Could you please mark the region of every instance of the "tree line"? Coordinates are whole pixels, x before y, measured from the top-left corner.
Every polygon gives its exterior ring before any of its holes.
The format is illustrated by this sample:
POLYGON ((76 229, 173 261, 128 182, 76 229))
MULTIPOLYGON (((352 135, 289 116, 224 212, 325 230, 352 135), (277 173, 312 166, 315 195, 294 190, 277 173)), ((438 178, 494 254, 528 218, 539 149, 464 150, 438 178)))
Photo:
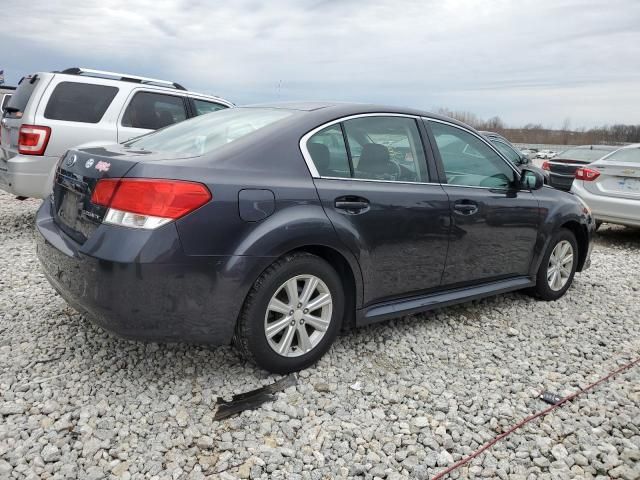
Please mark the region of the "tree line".
POLYGON ((627 125, 623 124, 607 125, 588 129, 584 128, 570 129, 570 119, 565 119, 560 129, 545 128, 543 125, 530 123, 520 128, 508 127, 498 115, 485 120, 471 112, 461 111, 455 111, 445 108, 438 108, 437 113, 445 115, 470 125, 478 130, 495 132, 504 136, 513 143, 535 144, 570 145, 605 144, 613 144, 640 143, 640 125, 627 125))

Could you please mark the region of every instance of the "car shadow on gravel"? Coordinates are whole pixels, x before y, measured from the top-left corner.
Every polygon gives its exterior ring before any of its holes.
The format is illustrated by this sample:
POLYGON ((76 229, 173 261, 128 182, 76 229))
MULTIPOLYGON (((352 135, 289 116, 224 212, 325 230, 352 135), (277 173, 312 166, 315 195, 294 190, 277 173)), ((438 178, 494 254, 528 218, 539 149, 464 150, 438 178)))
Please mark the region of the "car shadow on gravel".
POLYGON ((618 246, 628 248, 640 248, 640 228, 615 225, 605 224, 598 231, 595 237, 596 245, 601 244, 613 247, 618 246))

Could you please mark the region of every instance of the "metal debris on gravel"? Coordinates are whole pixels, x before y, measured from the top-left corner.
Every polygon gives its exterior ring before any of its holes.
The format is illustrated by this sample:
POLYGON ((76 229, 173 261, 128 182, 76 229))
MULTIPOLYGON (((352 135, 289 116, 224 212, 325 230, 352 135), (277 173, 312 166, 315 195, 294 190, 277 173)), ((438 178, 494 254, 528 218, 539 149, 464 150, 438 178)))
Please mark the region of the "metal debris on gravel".
MULTIPOLYGON (((34 217, 39 201, 15 201, 10 195, 0 194, 0 447, 0 478, 163 479, 307 479, 344 478, 427 479, 470 453, 519 420, 545 407, 537 395, 546 390, 564 396, 640 356, 640 230, 609 227, 599 232, 591 269, 578 276, 565 298, 553 303, 538 302, 522 294, 511 294, 367 327, 341 336, 327 355, 315 366, 299 373, 298 383, 275 395, 275 401, 222 421, 214 420, 217 399, 272 383, 276 378, 240 360, 233 349, 131 342, 112 337, 69 308, 44 279, 34 252, 34 217)), ((451 474, 451 478, 551 479, 556 478, 640 478, 640 368, 633 368, 516 432, 451 474)))

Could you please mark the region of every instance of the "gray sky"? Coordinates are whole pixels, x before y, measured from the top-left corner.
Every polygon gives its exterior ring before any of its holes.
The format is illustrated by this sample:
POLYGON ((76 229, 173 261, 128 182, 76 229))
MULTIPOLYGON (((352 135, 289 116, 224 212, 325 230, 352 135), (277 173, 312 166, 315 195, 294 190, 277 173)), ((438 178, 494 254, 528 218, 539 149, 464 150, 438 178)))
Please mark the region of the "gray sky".
POLYGON ((269 1, 145 0, 4 0, 0 9, 3 27, 0 31, 0 68, 5 70, 7 84, 15 84, 24 73, 81 66, 175 80, 196 91, 221 95, 238 104, 282 100, 337 100, 404 105, 427 109, 441 106, 473 112, 484 118, 497 115, 512 126, 533 122, 559 128, 567 117, 573 127, 618 123, 640 123, 640 0, 273 0, 269 1))

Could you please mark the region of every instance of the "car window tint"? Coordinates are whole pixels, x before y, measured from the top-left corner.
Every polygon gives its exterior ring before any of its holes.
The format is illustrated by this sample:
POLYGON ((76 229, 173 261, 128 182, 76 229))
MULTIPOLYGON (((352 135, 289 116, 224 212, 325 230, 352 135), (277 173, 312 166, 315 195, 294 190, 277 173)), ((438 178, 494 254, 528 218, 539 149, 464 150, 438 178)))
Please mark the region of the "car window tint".
POLYGON ((340 125, 336 124, 322 130, 311 136, 307 142, 307 149, 320 175, 326 177, 342 177, 346 178, 351 177, 346 146, 340 125))
POLYGON ((85 123, 99 123, 118 91, 118 87, 72 82, 61 82, 55 88, 52 93, 45 110, 44 115, 46 119, 60 120, 85 123))
POLYGON ((512 162, 517 165, 521 162, 521 158, 519 154, 512 148, 503 142, 495 139, 491 139, 491 141, 496 148, 507 158, 512 162))
POLYGON ((224 105, 218 103, 206 101, 198 99, 193 99, 194 105, 195 107, 196 115, 201 115, 214 112, 228 107, 224 105))
POLYGON ((10 107, 14 110, 12 112, 8 112, 4 115, 10 118, 20 118, 26 109, 32 94, 39 82, 38 75, 26 76, 21 79, 16 90, 10 100, 5 107, 10 107))
POLYGON ((453 185, 501 188, 507 187, 515 178, 515 172, 503 159, 484 142, 474 135, 459 128, 437 122, 429 122, 440 154, 446 175, 447 183, 453 185))
POLYGON ((12 96, 11 94, 6 94, 2 100, 1 110, 4 110, 12 96))
POLYGON ((184 102, 182 97, 157 93, 147 92, 138 92, 134 96, 124 113, 121 124, 126 127, 138 128, 156 130, 175 123, 181 122, 187 118, 184 102))
POLYGON ((371 116, 344 121, 344 125, 354 170, 354 178, 393 181, 423 181, 427 178, 425 155, 416 121, 411 118, 388 116, 371 116))

